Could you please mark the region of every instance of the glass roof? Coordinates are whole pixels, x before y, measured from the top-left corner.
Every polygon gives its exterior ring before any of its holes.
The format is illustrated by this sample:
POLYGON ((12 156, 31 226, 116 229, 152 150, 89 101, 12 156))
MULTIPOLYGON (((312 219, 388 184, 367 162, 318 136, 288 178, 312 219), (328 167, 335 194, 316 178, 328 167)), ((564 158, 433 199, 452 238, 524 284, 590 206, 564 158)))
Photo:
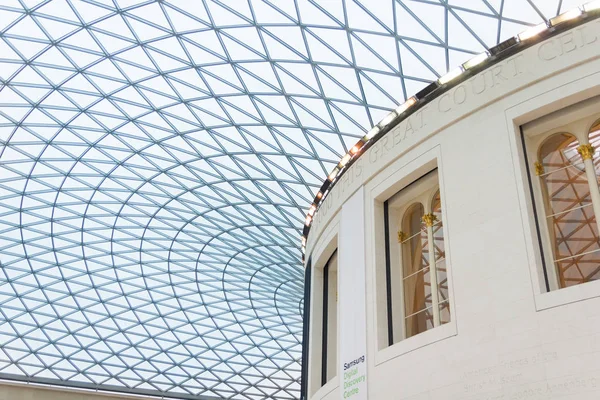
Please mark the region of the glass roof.
POLYGON ((299 241, 305 211, 329 171, 364 133, 400 103, 446 71, 503 40, 580 3, 568 0, 197 0, 138 1, 134 0, 0 0, 0 378, 13 378, 168 395, 183 398, 289 399, 299 397, 303 273, 299 241))

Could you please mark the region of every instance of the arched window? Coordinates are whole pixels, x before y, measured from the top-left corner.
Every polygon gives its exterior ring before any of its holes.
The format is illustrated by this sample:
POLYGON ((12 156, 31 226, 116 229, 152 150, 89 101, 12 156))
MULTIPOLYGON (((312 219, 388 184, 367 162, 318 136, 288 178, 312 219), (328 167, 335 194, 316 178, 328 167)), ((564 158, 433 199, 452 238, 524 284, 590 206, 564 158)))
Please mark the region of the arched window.
MULTIPOLYGON (((552 274, 558 288, 568 287, 600 278, 600 246, 596 216, 600 207, 600 195, 595 170, 598 160, 593 160, 594 152, 592 143, 580 144, 576 137, 569 133, 557 133, 545 139, 539 148, 535 171, 539 178, 543 201, 544 216, 550 243, 552 269, 547 273, 552 274)), ((598 129, 593 129, 589 137, 589 141, 598 141, 598 129)))
POLYGON ((437 171, 433 171, 400 191, 384 203, 388 220, 389 237, 397 237, 397 245, 390 240, 386 251, 388 260, 388 328, 389 344, 414 336, 450 321, 450 307, 442 217, 442 204, 438 181, 437 171))

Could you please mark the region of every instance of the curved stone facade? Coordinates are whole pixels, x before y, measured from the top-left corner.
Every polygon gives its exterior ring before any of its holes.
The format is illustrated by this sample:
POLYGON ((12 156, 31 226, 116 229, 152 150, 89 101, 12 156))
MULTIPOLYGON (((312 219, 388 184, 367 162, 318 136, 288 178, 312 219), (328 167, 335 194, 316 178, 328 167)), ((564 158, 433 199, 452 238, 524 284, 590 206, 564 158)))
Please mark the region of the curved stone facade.
POLYGON ((501 61, 440 95, 396 126, 361 155, 337 182, 314 216, 306 247, 306 264, 310 271, 310 298, 307 391, 309 399, 396 399, 493 400, 594 399, 600 397, 600 358, 600 283, 593 278, 581 284, 554 290, 547 283, 546 241, 536 192, 534 159, 537 151, 529 149, 529 137, 600 117, 600 20, 596 19, 540 42, 501 61), (398 251, 396 232, 386 224, 386 202, 431 171, 436 169, 442 202, 440 220, 445 248, 443 269, 447 272, 447 290, 451 319, 414 336, 389 341, 392 308, 394 285, 390 267, 391 252, 398 251), (323 312, 323 267, 337 248, 337 289, 335 298, 338 324, 336 345, 337 376, 321 379, 323 312), (360 357, 364 348, 364 361, 352 376, 344 375, 344 365, 360 357))

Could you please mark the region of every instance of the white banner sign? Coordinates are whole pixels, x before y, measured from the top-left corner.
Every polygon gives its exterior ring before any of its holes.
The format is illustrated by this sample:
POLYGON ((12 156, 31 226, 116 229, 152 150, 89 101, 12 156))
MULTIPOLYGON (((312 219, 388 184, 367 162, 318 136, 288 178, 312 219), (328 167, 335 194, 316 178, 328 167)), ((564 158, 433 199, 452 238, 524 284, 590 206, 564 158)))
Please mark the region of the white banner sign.
POLYGON ((338 276, 339 298, 339 327, 340 337, 339 351, 340 391, 342 399, 367 400, 366 328, 365 260, 364 215, 364 189, 361 187, 343 206, 341 212, 340 230, 338 240, 338 276))

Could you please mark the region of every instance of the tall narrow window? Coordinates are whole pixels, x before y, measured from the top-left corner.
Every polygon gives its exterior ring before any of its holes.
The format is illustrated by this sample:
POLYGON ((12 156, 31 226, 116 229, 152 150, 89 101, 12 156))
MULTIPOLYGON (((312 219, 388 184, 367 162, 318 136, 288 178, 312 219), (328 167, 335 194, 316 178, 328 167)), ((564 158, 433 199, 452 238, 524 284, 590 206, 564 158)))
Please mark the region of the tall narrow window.
POLYGON ((306 390, 308 395, 312 396, 338 375, 338 339, 339 335, 338 326, 338 258, 337 250, 332 246, 327 246, 326 252, 319 255, 316 264, 312 264, 311 274, 312 278, 312 285, 310 289, 312 293, 311 301, 312 305, 311 309, 310 340, 312 344, 309 348, 309 358, 307 371, 308 379, 306 390))
POLYGON ((552 287, 564 288, 600 278, 598 271, 600 264, 600 244, 595 209, 600 209, 600 197, 593 158, 594 149, 587 139, 581 144, 574 135, 567 133, 558 133, 547 137, 539 148, 535 171, 539 180, 543 204, 544 219, 548 236, 550 255, 547 266, 551 266, 549 273, 552 287))
POLYGON ((338 295, 337 290, 337 250, 328 261, 323 270, 323 311, 322 354, 321 377, 321 385, 324 385, 337 374, 337 341, 338 333, 337 329, 338 325, 337 300, 338 295))
POLYGON ((426 175, 394 195, 384 203, 385 215, 388 220, 385 226, 389 229, 386 256, 387 279, 392 281, 387 285, 388 297, 388 323, 393 327, 387 331, 391 337, 390 344, 416 335, 441 325, 450 321, 450 306, 442 218, 442 200, 439 189, 437 170, 426 175), (402 284, 394 284, 396 279, 400 280, 402 284))
POLYGON ((600 174, 600 158, 595 149, 600 145, 600 119, 590 124, 594 120, 586 117, 545 133, 531 126, 524 128, 523 138, 530 163, 530 180, 537 220, 547 290, 554 290, 573 286, 600 279, 600 192, 598 178, 600 174))

